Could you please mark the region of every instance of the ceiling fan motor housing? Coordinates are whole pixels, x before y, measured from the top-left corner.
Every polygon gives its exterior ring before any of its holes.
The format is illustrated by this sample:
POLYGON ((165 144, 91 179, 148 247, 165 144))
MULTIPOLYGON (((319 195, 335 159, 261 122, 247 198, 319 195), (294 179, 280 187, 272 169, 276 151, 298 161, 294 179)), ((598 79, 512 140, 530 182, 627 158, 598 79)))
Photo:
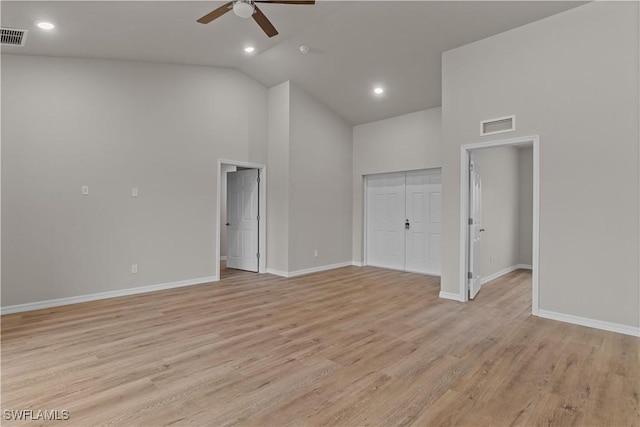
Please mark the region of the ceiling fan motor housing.
POLYGON ((233 10, 236 15, 242 18, 248 18, 252 16, 254 12, 254 6, 252 0, 237 0, 233 5, 233 10))

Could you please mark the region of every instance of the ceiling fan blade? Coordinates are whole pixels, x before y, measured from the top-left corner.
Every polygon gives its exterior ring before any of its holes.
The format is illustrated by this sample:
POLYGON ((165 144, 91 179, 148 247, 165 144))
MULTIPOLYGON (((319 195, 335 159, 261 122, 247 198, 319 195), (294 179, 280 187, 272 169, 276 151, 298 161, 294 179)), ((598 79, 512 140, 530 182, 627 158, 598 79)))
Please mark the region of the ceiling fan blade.
POLYGON ((224 5, 218 8, 197 20, 198 23, 207 24, 228 12, 232 9, 233 2, 229 2, 224 5))
POLYGON ((273 25, 262 12, 258 7, 254 5, 255 10, 252 16, 255 21, 268 36, 272 37, 278 34, 278 32, 273 25))
POLYGON ((315 4, 315 0, 255 0, 254 4, 255 3, 262 3, 283 4, 306 5, 311 5, 315 4))

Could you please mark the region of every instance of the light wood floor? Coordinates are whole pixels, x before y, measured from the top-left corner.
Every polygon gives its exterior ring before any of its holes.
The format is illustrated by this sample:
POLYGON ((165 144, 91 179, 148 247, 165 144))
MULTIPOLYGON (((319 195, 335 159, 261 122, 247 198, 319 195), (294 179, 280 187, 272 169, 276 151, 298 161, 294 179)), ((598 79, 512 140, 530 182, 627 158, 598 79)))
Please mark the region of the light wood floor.
POLYGON ((222 282, 24 313, 2 316, 2 409, 69 409, 71 419, 46 425, 251 425, 260 426, 451 425, 575 425, 614 426, 639 425, 640 375, 639 339, 530 316, 530 273, 518 270, 484 286, 476 301, 465 304, 438 299, 439 279, 373 268, 350 267, 293 279, 224 270, 222 282))

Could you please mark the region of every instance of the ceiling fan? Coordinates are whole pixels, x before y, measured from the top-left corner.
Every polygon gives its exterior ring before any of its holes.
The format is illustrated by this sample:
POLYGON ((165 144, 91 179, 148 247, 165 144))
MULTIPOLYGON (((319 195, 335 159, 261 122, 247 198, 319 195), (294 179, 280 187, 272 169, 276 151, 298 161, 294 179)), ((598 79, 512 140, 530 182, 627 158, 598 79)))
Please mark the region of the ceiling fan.
POLYGON ((229 2, 222 6, 216 9, 197 20, 198 23, 207 24, 218 18, 231 10, 238 16, 242 18, 247 18, 252 17, 255 21, 268 36, 272 37, 278 34, 278 32, 273 25, 262 12, 255 3, 287 4, 300 5, 311 5, 315 4, 315 0, 235 0, 229 2))

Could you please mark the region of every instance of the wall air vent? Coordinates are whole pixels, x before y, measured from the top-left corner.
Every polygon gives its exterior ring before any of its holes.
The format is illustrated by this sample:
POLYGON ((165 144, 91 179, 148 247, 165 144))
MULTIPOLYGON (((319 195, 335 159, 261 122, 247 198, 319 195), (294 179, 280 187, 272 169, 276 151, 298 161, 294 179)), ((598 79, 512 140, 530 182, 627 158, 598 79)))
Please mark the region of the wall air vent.
POLYGON ((0 27, 0 44, 3 45, 20 46, 24 46, 26 38, 28 31, 19 29, 0 27))
POLYGON ((480 126, 480 135, 482 136, 514 131, 515 131, 515 115, 481 121, 480 126))

